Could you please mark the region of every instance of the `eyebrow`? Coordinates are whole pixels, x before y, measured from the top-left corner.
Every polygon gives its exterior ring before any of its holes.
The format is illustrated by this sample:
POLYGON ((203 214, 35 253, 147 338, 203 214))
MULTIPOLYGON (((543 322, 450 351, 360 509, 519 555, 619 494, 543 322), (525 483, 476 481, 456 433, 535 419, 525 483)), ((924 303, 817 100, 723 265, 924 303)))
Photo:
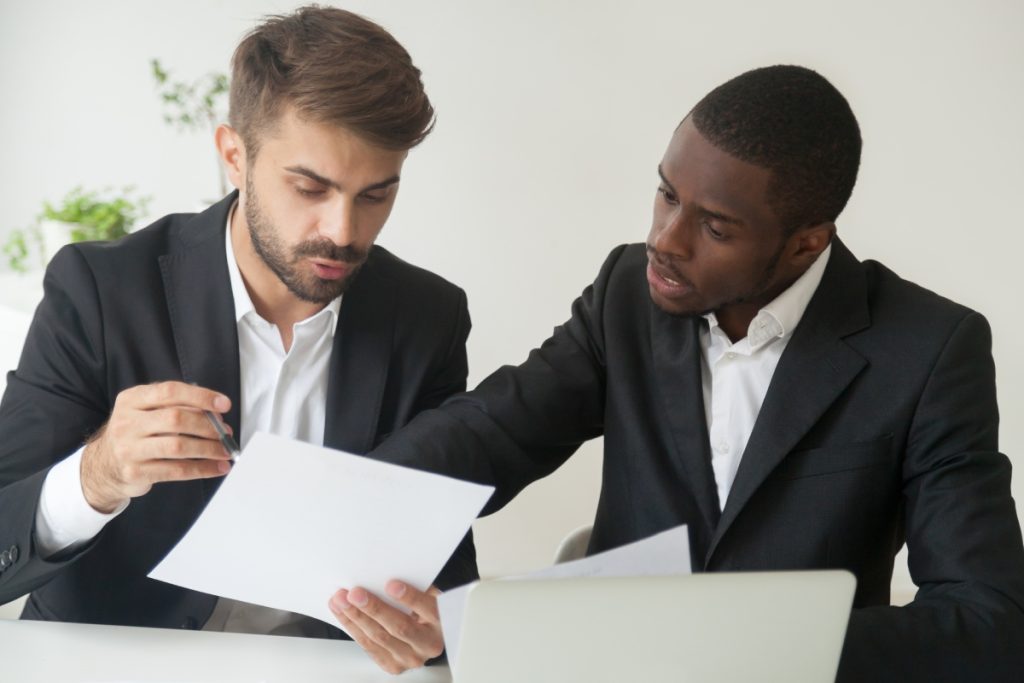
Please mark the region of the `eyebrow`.
MULTIPOLYGON (((697 208, 704 214, 723 222, 739 226, 746 224, 742 220, 707 208, 708 207, 700 206, 697 208)), ((657 168, 658 174, 661 180, 669 189, 674 194, 679 194, 675 188, 665 175, 660 163, 657 168)))
MULTIPOLYGON (((318 183, 335 189, 341 191, 342 189, 340 184, 315 172, 308 168, 303 166, 291 166, 285 168, 286 171, 306 177, 318 183)), ((399 182, 401 176, 395 175, 394 176, 372 184, 359 190, 359 194, 388 187, 399 182)))
POLYGON ((672 192, 677 194, 676 190, 669 180, 668 180, 663 171, 661 164, 658 163, 657 172, 661 180, 672 192))

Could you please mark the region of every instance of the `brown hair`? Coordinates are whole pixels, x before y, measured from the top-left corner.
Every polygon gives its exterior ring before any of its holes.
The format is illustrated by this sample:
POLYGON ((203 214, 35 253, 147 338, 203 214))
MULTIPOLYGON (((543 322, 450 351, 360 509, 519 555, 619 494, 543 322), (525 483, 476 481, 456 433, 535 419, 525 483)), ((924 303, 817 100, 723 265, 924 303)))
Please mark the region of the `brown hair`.
POLYGON ((354 13, 339 9, 309 5, 290 14, 269 16, 243 39, 233 54, 230 93, 229 122, 241 136, 252 159, 257 154, 260 135, 273 127, 286 104, 294 106, 303 118, 344 127, 373 145, 392 150, 407 150, 419 144, 433 128, 434 110, 424 90, 419 69, 414 66, 407 51, 382 27, 354 13))

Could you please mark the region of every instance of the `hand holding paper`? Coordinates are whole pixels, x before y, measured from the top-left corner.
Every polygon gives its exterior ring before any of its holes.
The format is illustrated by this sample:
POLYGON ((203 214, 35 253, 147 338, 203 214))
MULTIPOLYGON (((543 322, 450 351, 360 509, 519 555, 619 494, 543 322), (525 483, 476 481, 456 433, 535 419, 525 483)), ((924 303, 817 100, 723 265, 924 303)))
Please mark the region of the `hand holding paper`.
POLYGON ((331 607, 345 631, 369 654, 383 670, 393 674, 421 666, 428 660, 438 656, 445 650, 437 605, 438 590, 432 586, 426 593, 398 581, 389 581, 386 587, 387 594, 410 612, 408 613, 390 606, 360 587, 349 591, 342 589, 332 598, 331 607))
POLYGON ((149 577, 211 594, 295 612, 339 625, 327 604, 339 588, 359 586, 384 597, 386 582, 396 576, 413 587, 429 587, 494 489, 258 432, 253 438, 211 502, 186 536, 151 573, 149 577))

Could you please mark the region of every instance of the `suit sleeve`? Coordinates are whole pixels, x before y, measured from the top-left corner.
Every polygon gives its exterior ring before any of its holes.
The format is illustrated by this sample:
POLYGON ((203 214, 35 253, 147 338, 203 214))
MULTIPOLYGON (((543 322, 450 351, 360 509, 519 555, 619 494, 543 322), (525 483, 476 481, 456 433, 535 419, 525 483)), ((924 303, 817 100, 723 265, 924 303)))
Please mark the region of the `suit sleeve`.
POLYGON ((0 523, 0 548, 16 559, 0 570, 0 604, 36 589, 81 554, 49 560, 42 559, 33 542, 35 518, 42 486, 51 466, 73 453, 107 418, 110 409, 106 400, 103 346, 102 317, 93 276, 81 254, 72 247, 65 247, 54 257, 44 276, 44 297, 32 321, 17 369, 9 374, 6 391, 0 404, 0 523))
POLYGON ((484 510, 485 515, 501 508, 528 484, 554 471, 585 441, 600 435, 603 429, 605 373, 602 322, 605 289, 624 247, 619 247, 608 257, 596 281, 573 304, 571 318, 518 366, 504 366, 485 379, 475 390, 449 398, 440 408, 423 413, 378 448, 373 457, 497 487, 494 495, 484 510))
MULTIPOLYGON (((468 373, 468 363, 466 345, 471 326, 465 292, 459 289, 451 337, 443 362, 439 366, 426 387, 417 397, 413 411, 413 415, 436 408, 445 400, 454 394, 465 391, 468 373)), ((435 585, 443 591, 477 580, 479 576, 472 531, 469 531, 434 581, 435 585)))
POLYGON ((459 289, 454 312, 452 330, 443 361, 433 374, 427 386, 417 397, 413 409, 414 415, 427 410, 435 409, 451 396, 466 390, 468 371, 468 363, 466 345, 471 328, 471 324, 465 292, 459 289))
POLYGON ((853 611, 839 671, 839 681, 1024 681, 1024 554, 1020 528, 1010 490, 1010 462, 997 449, 998 416, 989 326, 982 316, 972 312, 957 325, 936 362, 921 397, 912 423, 903 467, 906 538, 911 576, 919 588, 915 601, 905 607, 871 607, 853 611))

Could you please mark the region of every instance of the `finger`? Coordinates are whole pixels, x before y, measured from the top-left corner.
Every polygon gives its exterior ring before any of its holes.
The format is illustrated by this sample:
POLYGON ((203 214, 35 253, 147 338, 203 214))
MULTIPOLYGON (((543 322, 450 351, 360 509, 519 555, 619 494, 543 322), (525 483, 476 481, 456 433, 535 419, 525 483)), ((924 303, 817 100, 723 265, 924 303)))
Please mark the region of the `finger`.
POLYGON ((146 436, 165 435, 180 435, 212 440, 219 440, 219 435, 205 412, 184 407, 170 407, 135 413, 142 434, 146 436))
POLYGON ((348 592, 347 602, 342 604, 344 613, 375 641, 394 654, 399 656, 410 651, 411 629, 401 622, 412 622, 411 617, 382 602, 373 595, 362 589, 356 588, 348 592))
POLYGON ((210 439, 173 435, 155 436, 140 440, 135 448, 135 457, 143 461, 164 460, 229 460, 232 456, 216 438, 210 439))
POLYGON ((408 584, 398 580, 390 580, 384 588, 389 596, 418 615, 420 619, 429 623, 436 624, 440 623, 437 601, 437 596, 441 593, 436 587, 432 586, 425 592, 416 589, 408 584))
POLYGON ((393 662, 403 670, 417 668, 424 665, 427 657, 415 651, 411 645, 398 639, 391 635, 377 622, 354 607, 350 607, 347 615, 350 621, 355 625, 373 642, 379 646, 383 654, 379 656, 378 661, 382 662, 389 661, 393 662))
POLYGON ((356 623, 346 614, 345 608, 348 604, 345 599, 346 591, 342 588, 329 603, 329 607, 346 633, 350 635, 356 643, 360 645, 382 670, 392 674, 397 674, 407 669, 393 657, 391 653, 375 641, 356 623))
POLYGON ((143 464, 141 468, 142 475, 152 484, 173 481, 186 481, 221 477, 228 473, 232 465, 226 460, 215 461, 209 460, 155 460, 143 464))
POLYGON ((416 616, 407 614, 381 600, 371 593, 360 588, 353 588, 348 595, 348 602, 369 619, 372 624, 384 629, 390 638, 377 637, 377 632, 373 627, 365 628, 368 622, 361 620, 349 610, 348 615, 358 623, 376 640, 398 656, 400 661, 405 661, 406 648, 410 647, 417 656, 417 666, 422 664, 425 659, 439 655, 443 650, 443 639, 438 626, 420 622, 416 616), (403 647, 394 646, 392 640, 401 643, 403 647))
POLYGON ((357 588, 348 592, 347 599, 343 605, 343 610, 350 620, 355 624, 375 642, 386 650, 400 663, 410 668, 421 666, 426 658, 414 650, 412 642, 419 640, 414 633, 419 627, 410 615, 402 613, 389 605, 384 605, 388 610, 380 609, 380 599, 364 590, 357 588), (401 614, 404 618, 404 623, 400 624, 396 614, 401 614))
POLYGON ((336 617, 343 628, 352 638, 374 661, 380 668, 391 674, 399 674, 406 669, 392 657, 390 653, 374 641, 343 613, 337 613, 336 617))
POLYGON ((210 410, 217 413, 224 413, 230 411, 231 401, 223 394, 201 387, 180 382, 171 381, 145 385, 141 385, 125 391, 117 398, 129 407, 140 410, 151 410, 171 406, 183 406, 201 410, 210 410))

